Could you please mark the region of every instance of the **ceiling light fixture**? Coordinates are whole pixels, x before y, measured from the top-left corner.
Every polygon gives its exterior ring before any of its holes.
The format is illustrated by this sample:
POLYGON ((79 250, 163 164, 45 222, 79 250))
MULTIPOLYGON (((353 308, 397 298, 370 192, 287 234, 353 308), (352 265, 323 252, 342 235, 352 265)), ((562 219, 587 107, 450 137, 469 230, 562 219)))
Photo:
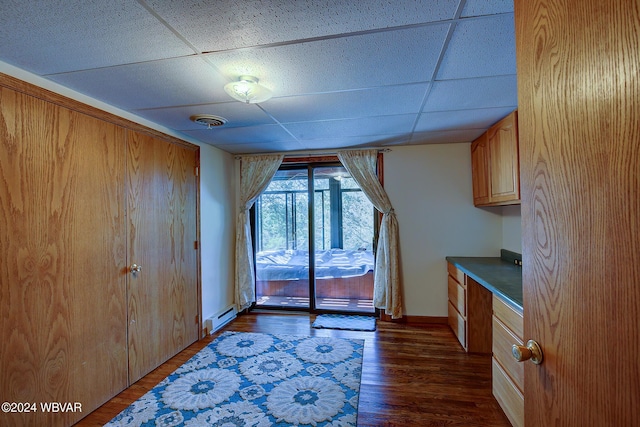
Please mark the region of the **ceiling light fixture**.
POLYGON ((234 82, 229 83, 224 86, 225 91, 233 98, 239 101, 247 103, 261 103, 271 98, 273 92, 258 83, 258 79, 252 76, 243 75, 239 77, 239 80, 234 82))

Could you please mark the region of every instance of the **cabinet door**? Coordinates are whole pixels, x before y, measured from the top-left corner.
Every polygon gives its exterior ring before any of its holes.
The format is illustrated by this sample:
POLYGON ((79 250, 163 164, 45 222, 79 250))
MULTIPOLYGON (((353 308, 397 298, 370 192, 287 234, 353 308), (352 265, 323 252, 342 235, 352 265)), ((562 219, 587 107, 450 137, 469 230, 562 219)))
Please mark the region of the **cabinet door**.
POLYGON ((0 242, 0 397, 7 402, 80 402, 83 412, 44 412, 38 405, 36 413, 0 413, 1 425, 68 426, 98 407, 127 386, 126 314, 124 198, 124 132, 116 126, 12 90, 0 87, 0 242))
POLYGON ((490 199, 491 203, 498 203, 508 201, 518 202, 520 198, 519 169, 518 150, 517 119, 517 111, 506 117, 495 125, 491 127, 487 133, 487 143, 489 152, 490 186, 490 199))
POLYGON ((490 203, 490 181, 489 156, 487 142, 487 134, 483 133, 480 137, 473 142, 471 146, 472 175, 473 193, 474 205, 477 206, 485 205, 490 203))
POLYGON ((129 250, 128 263, 141 266, 141 271, 135 274, 129 273, 129 379, 131 384, 198 339, 198 296, 197 255, 194 244, 197 238, 196 229, 196 209, 197 181, 195 176, 196 154, 193 150, 130 131, 127 135, 128 155, 128 228, 129 250))

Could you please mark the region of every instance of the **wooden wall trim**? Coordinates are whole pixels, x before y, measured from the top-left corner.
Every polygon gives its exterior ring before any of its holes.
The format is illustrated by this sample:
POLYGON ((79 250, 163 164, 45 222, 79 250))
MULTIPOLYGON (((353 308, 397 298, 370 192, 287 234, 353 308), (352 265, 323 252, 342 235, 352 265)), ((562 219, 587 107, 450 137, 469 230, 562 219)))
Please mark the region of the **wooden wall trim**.
POLYGON ((8 88, 13 90, 51 103, 101 120, 110 123, 120 126, 126 129, 146 134, 193 150, 198 150, 199 146, 145 126, 124 118, 57 93, 2 73, 0 73, 0 86, 8 88))
POLYGON ((405 315, 401 318, 392 320, 391 316, 383 313, 380 313, 380 321, 387 321, 395 323, 410 324, 441 324, 448 325, 448 317, 430 316, 409 316, 405 315))
POLYGON ((288 164, 305 163, 303 164, 312 163, 320 163, 339 162, 339 158, 336 156, 327 155, 329 156, 307 156, 289 157, 285 157, 282 163, 288 164))

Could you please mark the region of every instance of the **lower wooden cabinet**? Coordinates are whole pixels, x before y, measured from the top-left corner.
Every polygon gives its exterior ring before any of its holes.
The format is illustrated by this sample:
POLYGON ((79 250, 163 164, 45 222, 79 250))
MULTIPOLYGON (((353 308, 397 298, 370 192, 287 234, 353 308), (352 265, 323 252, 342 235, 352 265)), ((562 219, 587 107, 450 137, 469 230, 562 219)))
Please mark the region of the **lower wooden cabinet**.
POLYGON ((466 351, 467 348, 466 325, 466 320, 456 309, 449 300, 448 307, 448 319, 449 325, 461 344, 466 351))
POLYGON ((513 358, 511 348, 513 344, 522 345, 523 316, 521 311, 508 304, 499 297, 494 294, 493 299, 493 311, 492 322, 493 326, 492 351, 492 388, 493 394, 505 413, 513 426, 520 427, 524 425, 524 365, 513 358))
POLYGON ((522 393, 514 384, 510 377, 499 363, 493 357, 492 362, 492 388, 493 394, 505 413, 505 414, 513 426, 518 427, 524 426, 524 397, 522 393))
POLYGON ((513 344, 523 345, 523 310, 515 307, 490 291, 471 277, 465 274, 448 261, 448 323, 464 349, 471 353, 490 353, 492 366, 492 393, 514 427, 524 426, 524 364, 516 361, 512 355, 513 344))
POLYGON ((448 293, 449 297, 448 310, 448 322, 454 333, 465 350, 472 353, 491 353, 491 303, 492 293, 459 270, 452 264, 448 262, 448 293))

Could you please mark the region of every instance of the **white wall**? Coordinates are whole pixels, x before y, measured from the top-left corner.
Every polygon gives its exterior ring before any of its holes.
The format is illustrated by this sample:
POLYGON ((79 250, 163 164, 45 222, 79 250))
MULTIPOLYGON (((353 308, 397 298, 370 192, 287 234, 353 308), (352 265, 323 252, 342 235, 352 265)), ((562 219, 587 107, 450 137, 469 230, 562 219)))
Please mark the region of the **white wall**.
POLYGON ((502 248, 522 254, 521 223, 521 205, 513 205, 511 206, 504 206, 502 209, 502 229, 503 237, 502 248))
POLYGON ((472 199, 470 143, 394 147, 384 156, 384 185, 398 217, 400 238, 401 273, 403 282, 404 314, 414 316, 447 316, 447 283, 446 256, 499 256, 503 241, 502 217, 501 208, 474 208, 472 199))
POLYGON ((201 260, 202 282, 202 311, 203 319, 210 318, 233 303, 234 260, 235 236, 235 163, 233 155, 222 151, 206 144, 199 144, 201 148, 200 153, 200 175, 201 185, 200 189, 201 213, 201 260))

